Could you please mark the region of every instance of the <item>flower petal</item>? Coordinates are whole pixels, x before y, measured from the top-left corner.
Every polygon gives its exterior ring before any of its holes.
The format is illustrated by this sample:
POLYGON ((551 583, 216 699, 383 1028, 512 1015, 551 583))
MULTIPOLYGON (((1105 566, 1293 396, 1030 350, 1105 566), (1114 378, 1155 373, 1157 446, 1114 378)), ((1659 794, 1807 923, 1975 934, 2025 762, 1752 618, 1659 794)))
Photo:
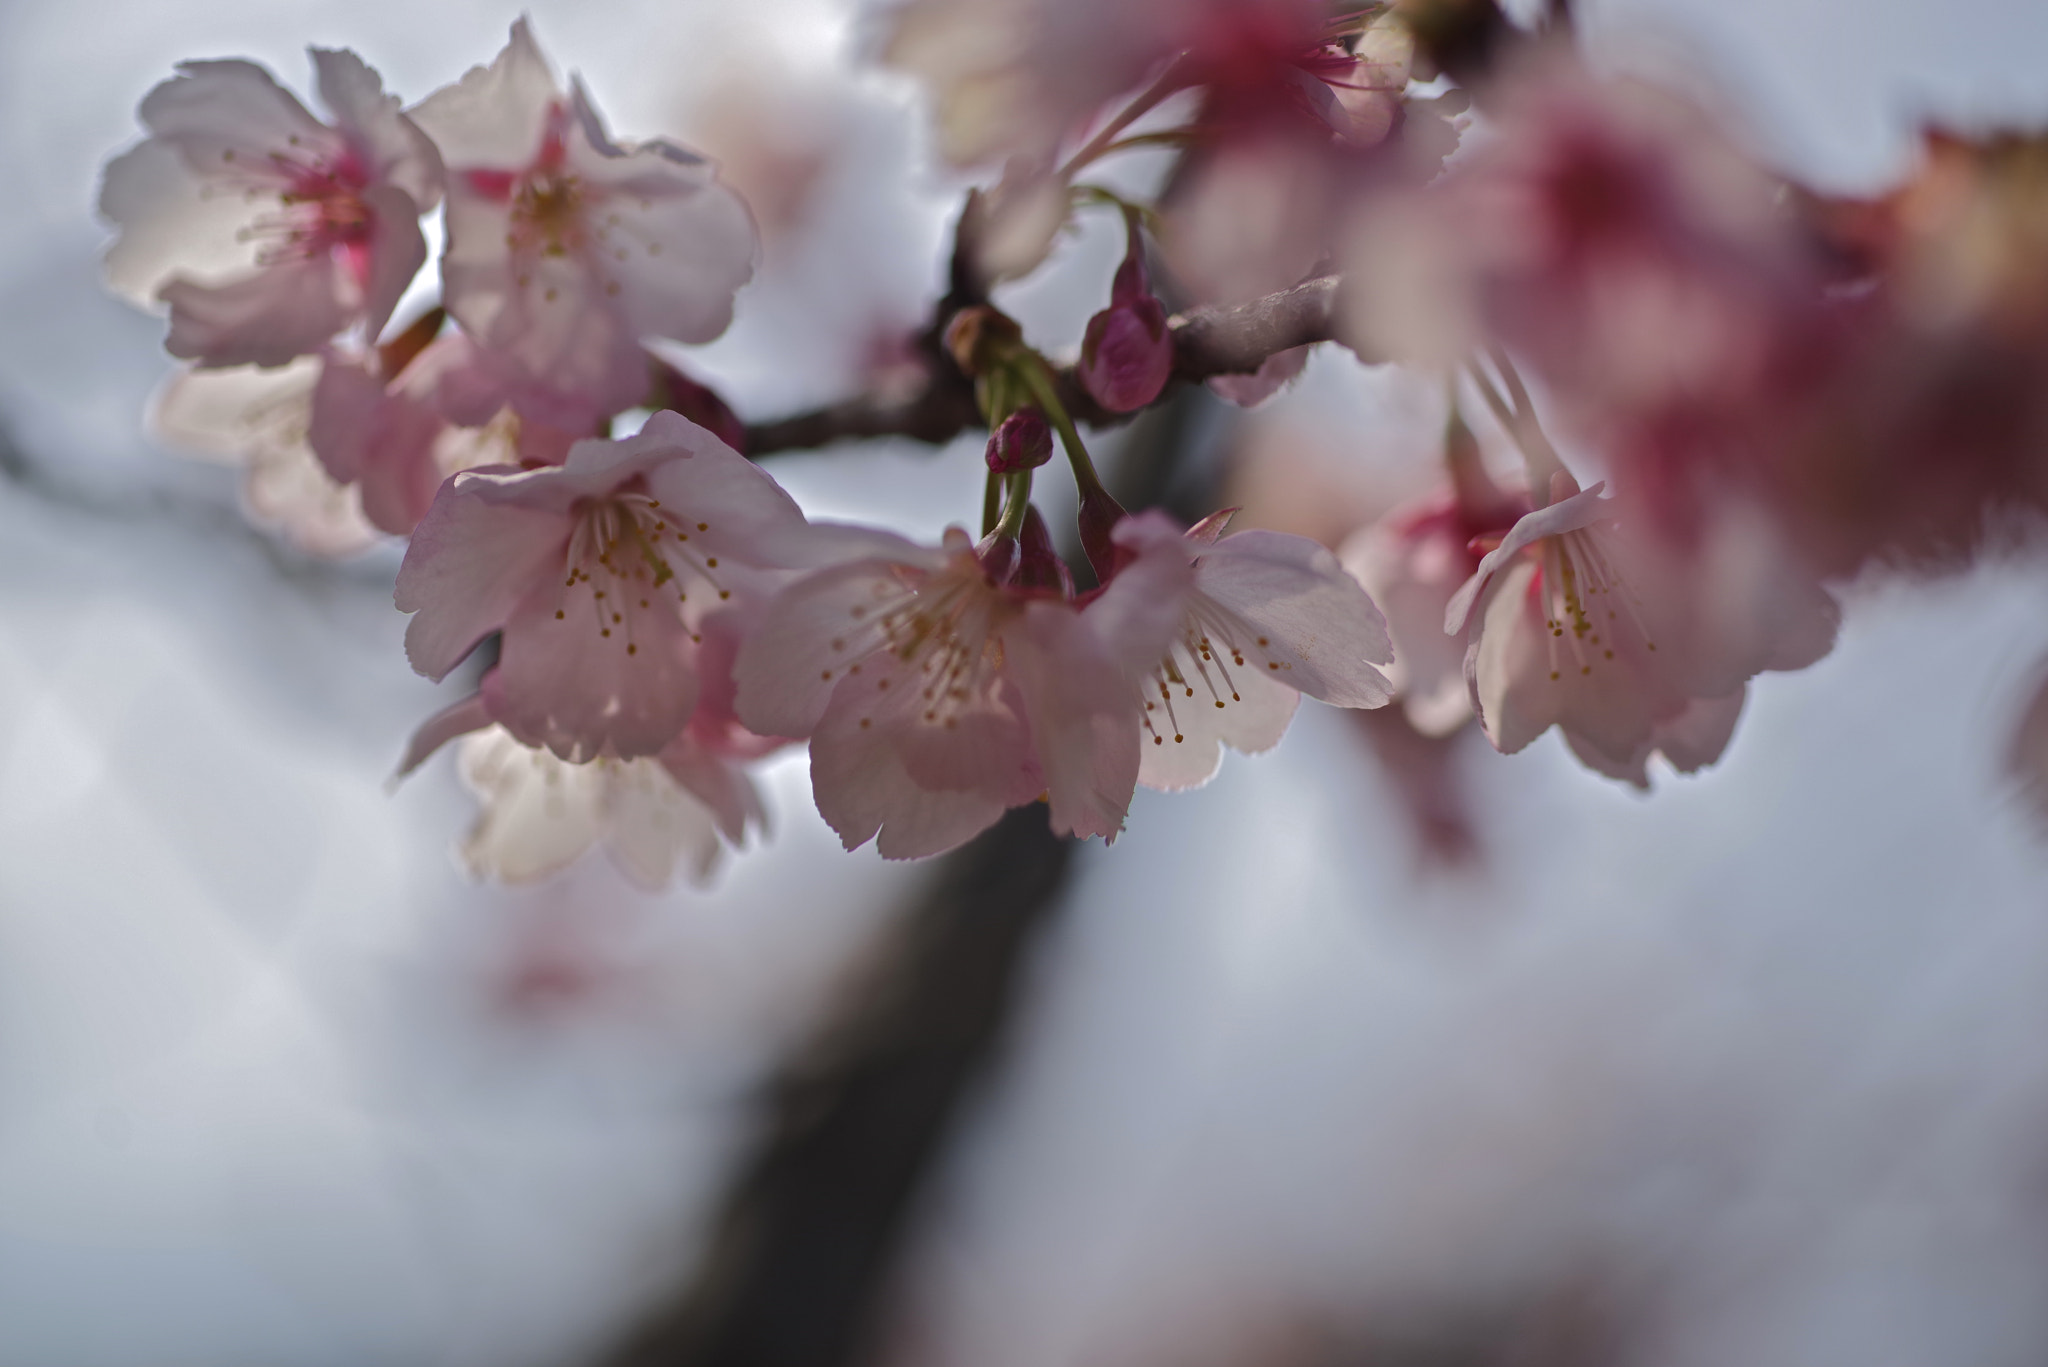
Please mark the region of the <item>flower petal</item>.
POLYGON ((513 23, 507 45, 488 66, 473 67, 458 82, 431 94, 410 112, 411 119, 433 140, 448 168, 511 167, 526 164, 538 147, 551 105, 560 97, 559 89, 524 17, 513 23))
POLYGON ((438 681, 467 655, 485 635, 500 628, 540 575, 558 582, 570 528, 564 518, 534 509, 486 503, 465 487, 478 478, 473 472, 444 482, 425 518, 416 528, 397 577, 394 600, 399 610, 415 614, 406 632, 406 653, 415 670, 438 681))
POLYGON ((351 50, 310 48, 320 99, 334 117, 337 128, 365 159, 372 177, 405 194, 413 204, 415 216, 429 211, 440 201, 443 173, 440 153, 423 131, 401 112, 402 101, 384 91, 380 76, 351 50))
POLYGON ((513 883, 533 881, 567 868, 598 838, 602 819, 600 789, 605 777, 596 766, 567 764, 548 752, 523 745, 502 728, 494 727, 464 739, 458 757, 458 773, 481 804, 480 815, 457 852, 471 876, 513 883))
POLYGON ((394 781, 408 776, 444 745, 455 738, 494 725, 487 704, 481 691, 463 698, 432 715, 414 731, 393 777, 394 781))
POLYGON ((356 290, 332 256, 323 255, 280 263, 238 280, 209 286, 176 276, 158 292, 171 309, 171 325, 164 347, 172 355, 210 368, 246 364, 275 367, 317 350, 349 324, 356 290))
POLYGON ((1356 580, 1346 573, 1331 552, 1306 538, 1258 529, 1222 537, 1196 560, 1196 592, 1249 627, 1248 640, 1236 641, 1253 665, 1299 691, 1341 707, 1383 706, 1391 696, 1391 685, 1373 665, 1392 661, 1392 646, 1384 618, 1356 580))
POLYGON ((1144 701, 1150 723, 1141 733, 1139 783, 1154 789, 1174 791, 1200 787, 1211 779, 1220 767, 1224 745, 1244 754, 1264 753, 1279 742, 1293 718, 1301 696, 1297 691, 1249 669, 1233 676, 1237 696, 1216 697, 1198 686, 1191 697, 1184 689, 1172 698, 1147 697, 1144 701))
POLYGON ((714 813, 691 792, 678 785, 664 765, 646 759, 629 761, 601 760, 594 764, 602 773, 602 838, 608 856, 625 877, 646 892, 659 892, 672 883, 678 858, 686 861, 692 882, 702 885, 713 875, 724 851, 714 813))
POLYGON ((686 533, 702 552, 762 567, 794 567, 803 562, 797 544, 809 527, 795 501, 759 466, 745 459, 707 429, 670 411, 650 416, 641 434, 641 440, 663 443, 676 456, 648 473, 648 488, 686 527, 686 533))
POLYGON ((1066 604, 1037 602, 1026 605, 1022 622, 1004 634, 1006 667, 1020 694, 1048 796, 1052 828, 1057 833, 1114 840, 1122 828, 1139 774, 1139 706, 1127 671, 1114 662, 1092 623, 1066 604))
POLYGON ((636 600, 630 589, 611 598, 595 599, 587 586, 570 587, 559 575, 545 575, 532 585, 505 622, 493 714, 524 743, 545 746, 572 762, 608 754, 628 759, 657 754, 681 731, 696 704, 698 684, 691 633, 665 595, 636 600))
POLYGON ((907 600, 912 591, 902 567, 888 560, 862 559, 820 570, 789 585, 769 603, 739 649, 734 668, 737 716, 749 729, 764 735, 800 737, 812 735, 849 666, 861 666, 883 646, 880 614, 907 600))
POLYGON ((1526 514, 1515 523, 1498 547, 1485 556, 1470 579, 1453 596, 1446 613, 1444 630, 1453 636, 1463 631, 1475 600, 1488 579, 1509 563, 1522 549, 1542 539, 1586 527, 1609 515, 1607 501, 1599 498, 1605 482, 1599 482, 1577 494, 1526 514))
POLYGON ((731 320, 734 293, 751 278, 759 257, 758 233, 742 200, 716 179, 715 169, 704 158, 666 141, 654 140, 623 148, 610 142, 580 82, 573 82, 571 100, 574 119, 566 145, 570 165, 594 201, 592 259, 602 279, 593 283, 618 301, 627 331, 637 337, 664 337, 683 342, 706 342, 722 333, 731 320))
MULTIPOLYGON (((1007 794, 980 789, 928 790, 912 780, 874 711, 859 704, 850 695, 863 680, 855 678, 841 684, 850 693, 846 704, 830 706, 813 735, 810 750, 814 796, 820 812, 850 850, 876 837, 878 852, 888 859, 923 858, 956 847, 993 824, 1011 804, 1007 794)), ((898 689, 899 697, 912 690, 898 689)))

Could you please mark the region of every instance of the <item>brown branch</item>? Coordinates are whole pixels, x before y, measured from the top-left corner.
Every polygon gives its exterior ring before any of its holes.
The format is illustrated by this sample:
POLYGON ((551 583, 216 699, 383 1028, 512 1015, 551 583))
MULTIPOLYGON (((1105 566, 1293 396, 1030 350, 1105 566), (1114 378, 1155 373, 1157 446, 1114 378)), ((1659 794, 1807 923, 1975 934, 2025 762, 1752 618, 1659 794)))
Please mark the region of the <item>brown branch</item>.
POLYGON ((603 1367, 845 1367, 873 1359, 901 1249, 978 1080, 1004 1050, 1031 950, 1062 905, 1075 842, 1051 835, 1043 805, 1019 807, 940 864, 935 878, 877 955, 864 989, 823 1025, 811 1047, 788 1062, 766 1094, 761 1132, 732 1182, 696 1273, 667 1303, 656 1306, 599 1360, 603 1367))
MULTIPOLYGON (((1191 309, 1170 319, 1176 379, 1195 384, 1218 375, 1252 372, 1277 352, 1333 339, 1340 278, 1324 275, 1245 304, 1191 309)), ((981 422, 970 382, 944 358, 930 363, 926 385, 909 396, 887 399, 864 395, 784 419, 748 426, 746 451, 753 456, 820 447, 839 441, 899 435, 938 446, 981 422)), ((1059 371, 1061 397, 1077 421, 1096 427, 1117 425, 1134 417, 1101 409, 1066 366, 1059 371)))

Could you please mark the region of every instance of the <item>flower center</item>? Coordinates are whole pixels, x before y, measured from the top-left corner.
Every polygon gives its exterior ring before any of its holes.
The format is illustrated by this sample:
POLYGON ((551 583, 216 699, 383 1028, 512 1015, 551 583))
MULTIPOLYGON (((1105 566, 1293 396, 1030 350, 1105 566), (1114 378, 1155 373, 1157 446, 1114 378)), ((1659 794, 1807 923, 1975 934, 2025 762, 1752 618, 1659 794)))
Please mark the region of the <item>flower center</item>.
MULTIPOLYGON (((720 602, 732 597, 717 578, 718 556, 702 553, 691 537, 709 530, 708 523, 663 510, 659 501, 643 493, 629 492, 580 503, 565 557, 565 588, 571 591, 554 615, 564 621, 572 610, 585 611, 571 597, 579 590, 587 592, 587 616, 602 640, 623 633, 628 657, 638 657, 643 613, 663 612, 687 619, 690 592, 709 590, 720 602)), ((698 632, 690 631, 691 640, 702 640, 698 632)))
MULTIPOLYGON (((1179 638, 1172 642, 1142 693, 1144 703, 1143 724, 1155 745, 1163 745, 1169 736, 1176 744, 1185 743, 1185 726, 1179 708, 1224 710, 1243 699, 1230 669, 1250 669, 1246 648, 1238 643, 1242 623, 1234 623, 1227 614, 1215 610, 1204 597, 1193 598, 1179 638)), ((1268 656, 1267 670, 1280 674, 1289 666, 1268 656)), ((1253 637, 1253 650, 1264 650, 1271 640, 1264 635, 1253 637)))
MULTIPOLYGON (((260 215, 237 233, 239 241, 259 243, 257 264, 267 267, 320 257, 339 248, 356 257, 368 252, 375 218, 360 194, 369 179, 353 152, 347 149, 310 150, 293 134, 286 150, 272 151, 260 166, 241 165, 233 148, 223 152, 228 188, 240 188, 252 202, 274 195, 278 209, 260 215)), ((201 192, 210 197, 212 186, 201 192)))
POLYGON ((537 251, 549 256, 561 256, 582 245, 584 239, 583 216, 584 197, 577 177, 558 170, 538 170, 520 181, 511 205, 513 247, 537 251))
MULTIPOLYGON (((960 715, 988 694, 1005 661, 1000 627, 1017 606, 1010 596, 990 588, 978 565, 968 556, 966 563, 929 574, 900 566, 892 580, 876 579, 868 599, 848 608, 849 629, 829 642, 834 654, 849 661, 842 674, 860 675, 863 662, 883 653, 895 657, 914 677, 891 679, 885 670, 874 681, 878 697, 907 683, 918 690, 915 713, 927 725, 956 729, 960 715)), ((827 670, 822 673, 827 682, 843 671, 827 670)))
POLYGON ((1616 659, 1616 645, 1631 634, 1649 654, 1658 650, 1637 612, 1638 601, 1595 536, 1582 529, 1544 539, 1538 551, 1540 567, 1536 588, 1546 610, 1551 681, 1559 681, 1571 665, 1583 678, 1616 659))

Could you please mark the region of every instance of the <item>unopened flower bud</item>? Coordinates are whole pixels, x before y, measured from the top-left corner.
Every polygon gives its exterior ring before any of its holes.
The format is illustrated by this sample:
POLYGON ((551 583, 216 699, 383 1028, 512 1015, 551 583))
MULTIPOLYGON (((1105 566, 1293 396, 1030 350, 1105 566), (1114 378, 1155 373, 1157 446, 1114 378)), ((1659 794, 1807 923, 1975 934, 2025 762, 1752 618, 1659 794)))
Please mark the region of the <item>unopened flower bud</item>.
POLYGON ((1012 413, 990 435, 985 455, 988 468, 999 476, 1035 468, 1048 462, 1053 452, 1053 437, 1043 413, 1037 407, 1024 407, 1012 413))
POLYGON ((1134 215, 1128 221, 1129 246, 1113 283, 1110 307, 1092 316, 1085 330, 1078 375, 1086 390, 1106 408, 1116 412, 1134 412, 1155 400, 1172 372, 1173 350, 1164 306, 1150 291, 1143 256, 1143 244, 1134 215))

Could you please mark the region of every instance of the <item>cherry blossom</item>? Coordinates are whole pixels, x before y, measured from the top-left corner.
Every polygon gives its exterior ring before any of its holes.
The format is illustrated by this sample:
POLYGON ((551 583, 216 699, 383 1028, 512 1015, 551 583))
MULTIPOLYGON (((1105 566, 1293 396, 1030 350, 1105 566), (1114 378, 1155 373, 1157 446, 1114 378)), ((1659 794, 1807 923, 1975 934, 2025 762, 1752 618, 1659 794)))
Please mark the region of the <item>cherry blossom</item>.
MULTIPOLYGON (((1244 754, 1270 750, 1284 735, 1303 693, 1341 707, 1374 708, 1389 701, 1392 686, 1376 667, 1394 658, 1384 619, 1367 595, 1327 550, 1306 538, 1257 529, 1222 535, 1229 513, 1216 514, 1184 533, 1167 515, 1152 510, 1124 519, 1111 536, 1136 557, 1111 585, 1143 567, 1152 611, 1172 622, 1169 641, 1140 671, 1141 784, 1167 790, 1197 787, 1215 774, 1225 745, 1244 754)), ((1099 598, 1083 615, 1098 611, 1099 598)))
POLYGON ((502 727, 494 726, 463 738, 458 751, 458 772, 480 804, 480 812, 457 852, 472 877, 510 883, 534 881, 564 870, 595 844, 602 844, 616 867, 640 888, 655 892, 671 884, 680 859, 696 882, 708 881, 724 851, 714 813, 672 777, 659 760, 600 758, 573 764, 544 749, 523 745, 502 727))
POLYGON ((573 763, 542 747, 525 745, 494 720, 493 705, 503 692, 489 675, 484 688, 428 719, 414 734, 398 773, 403 778, 443 745, 461 737, 458 770, 482 808, 458 854, 473 876, 507 882, 531 881, 564 869, 594 843, 602 843, 616 866, 644 890, 656 891, 671 883, 678 859, 684 860, 694 883, 708 882, 727 847, 744 849, 751 832, 765 834, 768 816, 746 767, 790 742, 749 732, 733 714, 732 664, 740 632, 739 614, 722 610, 703 620, 698 660, 703 683, 688 725, 653 758, 621 759, 609 754, 573 763))
POLYGON ((1495 546, 1530 508, 1526 494, 1500 487, 1486 470, 1476 438, 1453 405, 1445 436, 1445 461, 1450 475, 1443 487, 1394 510, 1352 535, 1339 550, 1340 560, 1387 616, 1396 656, 1387 671, 1409 724, 1426 736, 1445 736, 1461 728, 1472 716, 1463 667, 1466 644, 1462 636, 1445 633, 1444 622, 1451 599, 1478 569, 1484 548, 1495 546))
POLYGON ((107 257, 108 279, 116 290, 144 305, 167 303, 172 317, 166 349, 203 366, 282 365, 358 324, 374 339, 427 256, 418 218, 440 199, 442 166, 434 146, 382 88, 380 78, 351 51, 310 48, 320 94, 336 121, 324 125, 260 66, 241 60, 188 62, 143 100, 139 114, 151 137, 107 165, 100 211, 121 230, 107 257))
POLYGON ((302 357, 280 368, 237 367, 213 370, 186 369, 173 376, 156 399, 151 424, 166 442, 202 457, 244 467, 243 500, 251 518, 260 525, 275 526, 297 547, 318 557, 341 558, 360 552, 377 541, 377 529, 366 519, 359 490, 334 480, 316 456, 310 441, 313 395, 324 366, 318 357, 302 357))
POLYGON ((1691 772, 1720 758, 1741 708, 1746 681, 1760 671, 1804 668, 1831 649, 1838 614, 1831 597, 1771 553, 1772 543, 1757 525, 1729 516, 1702 557, 1675 557, 1622 526, 1600 483, 1582 492, 1567 473, 1553 478, 1552 502, 1520 519, 1452 599, 1445 614, 1446 633, 1467 633, 1465 672, 1472 707, 1490 741, 1503 753, 1515 753, 1555 723, 1576 755, 1599 772, 1646 787, 1649 754, 1660 751, 1681 772, 1691 772))
POLYGON ((753 274, 759 243, 746 208, 699 155, 665 140, 613 143, 579 81, 564 95, 522 18, 496 60, 428 98, 412 112, 449 163, 446 247, 441 265, 448 309, 473 338, 527 383, 514 392, 520 413, 570 429, 641 403, 649 388, 648 363, 639 341, 652 337, 702 343, 722 333, 731 318, 734 294, 753 274))
POLYGON ((440 680, 492 631, 503 632, 499 665, 490 676, 490 715, 526 744, 545 746, 570 761, 605 755, 628 759, 659 753, 681 730, 699 701, 701 621, 783 554, 803 515, 772 480, 705 430, 673 413, 656 413, 633 438, 577 442, 559 468, 471 470, 445 483, 413 537, 397 581, 396 604, 415 615, 406 636, 407 655, 419 672, 440 680))
POLYGON ((993 823, 1006 809, 1046 796, 1055 831, 1112 840, 1120 830, 1139 771, 1139 706, 1131 683, 1136 671, 1162 657, 1173 624, 1159 611, 1161 569, 1186 574, 1173 557, 1158 557, 1119 576, 1083 614, 1055 591, 996 581, 963 530, 951 528, 939 548, 925 548, 879 530, 816 528, 818 553, 831 563, 787 586, 768 607, 737 661, 738 716, 757 732, 810 737, 813 789, 820 812, 850 850, 872 838, 886 858, 918 858, 951 849, 993 823))
POLYGON ((1454 493, 1445 489, 1397 509, 1357 533, 1340 548, 1340 559, 1386 614, 1396 655, 1386 671, 1411 726, 1426 736, 1448 735, 1472 717, 1463 668, 1465 641, 1443 630, 1451 597, 1474 575, 1481 558, 1471 547, 1475 539, 1503 535, 1526 507, 1503 513, 1501 518, 1473 517, 1454 493))
POLYGON ((244 501, 257 522, 277 525, 301 548, 321 556, 345 557, 375 542, 379 532, 406 536, 421 519, 446 476, 476 466, 550 457, 558 463, 569 442, 506 414, 479 429, 452 426, 433 401, 437 343, 391 381, 384 380, 379 354, 336 345, 270 370, 246 367, 188 370, 171 380, 159 400, 153 421, 166 441, 199 454, 236 461, 248 469, 244 501))

